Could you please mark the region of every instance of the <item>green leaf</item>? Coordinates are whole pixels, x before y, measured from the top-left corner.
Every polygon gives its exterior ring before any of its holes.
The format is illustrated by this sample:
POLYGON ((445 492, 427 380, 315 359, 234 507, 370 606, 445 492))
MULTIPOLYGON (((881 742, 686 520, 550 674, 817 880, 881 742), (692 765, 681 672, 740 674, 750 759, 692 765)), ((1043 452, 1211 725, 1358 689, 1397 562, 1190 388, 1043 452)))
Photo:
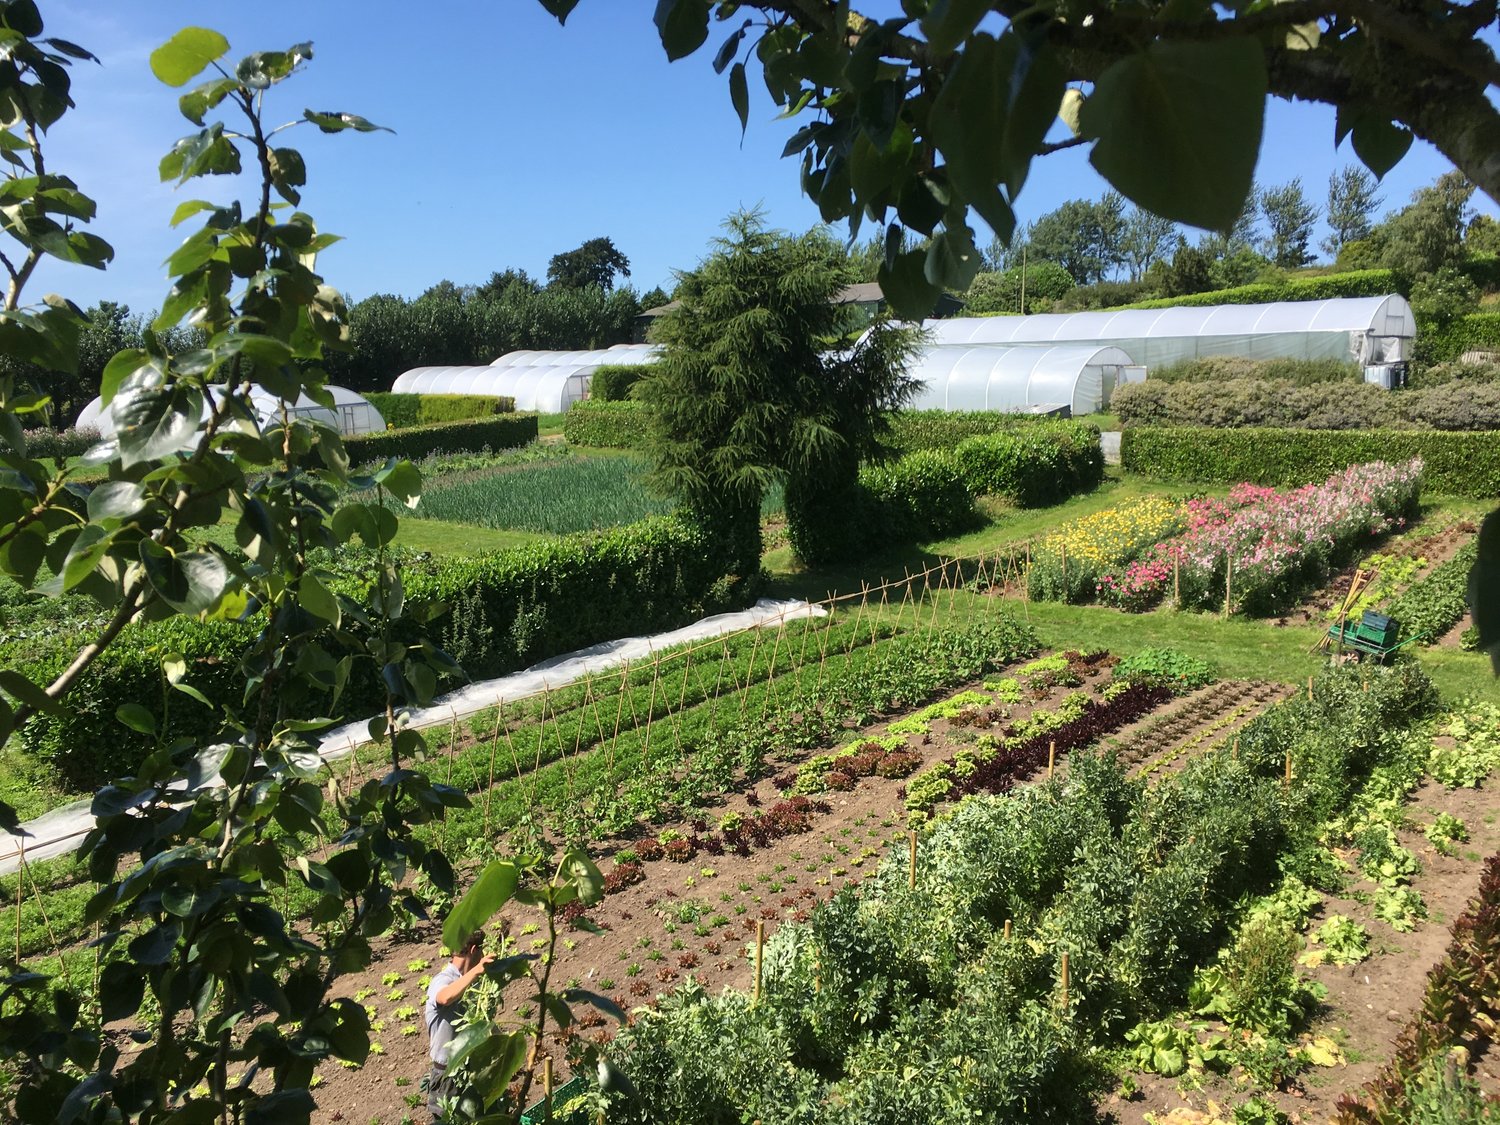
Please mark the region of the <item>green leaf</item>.
POLYGON ((358 115, 336 111, 320 111, 304 110, 304 118, 318 126, 320 130, 326 133, 335 133, 347 130, 362 132, 384 131, 394 133, 392 129, 377 125, 358 115))
POLYGON ((226 96, 239 88, 239 83, 230 78, 222 77, 202 84, 179 98, 179 109, 183 116, 195 124, 202 126, 207 112, 218 105, 226 96))
POLYGON ((1376 116, 1363 116, 1353 124, 1351 141, 1355 152, 1378 181, 1406 155, 1415 138, 1410 130, 1376 116))
POLYGON ((934 286, 962 291, 967 289, 979 269, 981 257, 968 230, 962 227, 945 229, 934 235, 928 246, 924 264, 924 272, 927 280, 934 286))
POLYGON ((318 578, 309 570, 301 576, 298 586, 298 603, 307 612, 338 627, 341 620, 341 612, 336 598, 318 578))
POLYGON ((95 523, 108 519, 125 519, 136 514, 145 507, 146 499, 144 487, 140 483, 128 481, 108 481, 97 486, 89 493, 87 504, 89 519, 95 523))
POLYGON ((736 62, 730 72, 729 85, 731 100, 742 127, 742 138, 748 126, 749 98, 745 64, 736 62))
POLYGON ((161 598, 180 613, 195 615, 211 609, 229 585, 229 571, 221 558, 209 552, 173 552, 146 538, 140 542, 139 553, 149 581, 161 598))
POLYGON ((1261 139, 1267 84, 1263 47, 1254 39, 1242 37, 1200 42, 1158 42, 1113 64, 1102 74, 1080 112, 1082 134, 1097 140, 1090 158, 1096 170, 1132 201, 1155 214, 1208 229, 1227 230, 1232 226, 1248 196, 1261 139))
POLYGON ((101 974, 98 992, 102 1019, 107 1023, 136 1016, 143 998, 145 979, 140 969, 126 961, 115 960, 106 964, 101 974))
POLYGON ((153 462, 186 450, 194 444, 203 418, 203 401, 201 393, 194 388, 179 386, 171 389, 141 385, 138 371, 118 393, 112 406, 123 463, 127 468, 143 462, 153 462))
POLYGON ((926 251, 921 248, 900 253, 893 262, 882 262, 878 274, 878 280, 882 291, 896 316, 903 319, 918 320, 930 313, 941 291, 940 286, 933 284, 926 276, 926 251))
POLYGON ((581 988, 568 988, 563 991, 562 998, 568 1004, 584 1003, 594 1007, 622 1023, 626 1021, 626 1013, 613 1001, 607 997, 581 988))
POLYGON ((539 0, 545 10, 556 18, 560 24, 565 24, 567 17, 576 6, 578 0, 539 0))
POLYGON ((580 901, 588 907, 602 900, 603 896, 604 879, 597 867, 583 851, 575 848, 568 851, 564 856, 560 864, 558 874, 560 878, 575 887, 580 901))
POLYGON ((52 713, 62 713, 64 709, 61 701, 48 696, 43 688, 31 681, 28 677, 13 669, 2 669, 0 673, 0 691, 11 698, 36 709, 52 713))
POLYGON ((229 50, 229 42, 219 32, 197 27, 189 27, 183 29, 150 55, 150 65, 155 76, 166 85, 177 87, 183 86, 229 50))
POLYGON ((934 51, 941 55, 948 54, 973 33, 979 22, 991 9, 993 0, 933 0, 921 22, 922 31, 934 51))
POLYGON ((707 39, 711 4, 706 0, 658 0, 654 15, 654 21, 669 61, 675 61, 694 53, 707 39))
POLYGON ((486 924, 512 897, 519 883, 520 869, 514 862, 497 860, 490 862, 468 891, 449 913, 444 922, 443 933, 444 944, 451 950, 458 949, 466 937, 486 924))

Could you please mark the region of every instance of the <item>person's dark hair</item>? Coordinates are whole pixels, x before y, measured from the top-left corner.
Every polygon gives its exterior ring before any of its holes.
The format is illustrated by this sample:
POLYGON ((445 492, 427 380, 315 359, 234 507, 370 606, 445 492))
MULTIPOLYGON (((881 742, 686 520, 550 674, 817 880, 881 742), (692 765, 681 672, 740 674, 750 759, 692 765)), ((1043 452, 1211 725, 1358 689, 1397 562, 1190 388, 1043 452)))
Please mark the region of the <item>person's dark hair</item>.
POLYGON ((463 939, 455 953, 460 954, 468 954, 482 950, 485 939, 485 934, 483 930, 476 930, 463 939))

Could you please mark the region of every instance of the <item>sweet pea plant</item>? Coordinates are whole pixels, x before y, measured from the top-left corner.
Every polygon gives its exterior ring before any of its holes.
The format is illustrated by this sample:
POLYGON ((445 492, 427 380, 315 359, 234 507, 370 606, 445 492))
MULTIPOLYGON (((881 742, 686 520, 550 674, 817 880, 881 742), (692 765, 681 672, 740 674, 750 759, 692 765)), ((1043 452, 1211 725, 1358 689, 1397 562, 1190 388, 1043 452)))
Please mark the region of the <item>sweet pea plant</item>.
POLYGON ((1181 534, 1158 543, 1129 565, 1101 575, 1096 588, 1101 600, 1131 610, 1144 610, 1161 600, 1172 587, 1175 558, 1182 605, 1210 608, 1224 604, 1227 570, 1231 608, 1237 612, 1264 613, 1295 595, 1307 581, 1325 576, 1330 567, 1358 545, 1401 525, 1415 506, 1420 486, 1422 464, 1419 459, 1399 464, 1379 462, 1353 466, 1328 478, 1325 482, 1285 492, 1248 485, 1237 486, 1227 501, 1193 501, 1188 506, 1188 527, 1181 534))

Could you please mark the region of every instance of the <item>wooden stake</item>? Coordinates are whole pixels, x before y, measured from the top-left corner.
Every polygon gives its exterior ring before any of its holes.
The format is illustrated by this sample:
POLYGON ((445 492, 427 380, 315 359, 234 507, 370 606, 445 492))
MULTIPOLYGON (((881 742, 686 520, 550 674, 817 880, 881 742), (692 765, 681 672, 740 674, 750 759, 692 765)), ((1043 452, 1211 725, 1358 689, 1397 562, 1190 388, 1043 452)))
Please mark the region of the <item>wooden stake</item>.
POLYGON ((753 1003, 758 1003, 762 995, 763 983, 763 955, 765 939, 765 921, 757 921, 756 928, 755 969, 753 1003))
POLYGON ((1311 701, 1314 697, 1314 676, 1309 675, 1307 689, 1308 700, 1311 701))
POLYGON ((550 1055, 544 1057, 543 1064, 543 1091, 546 1104, 546 1116, 549 1121, 552 1115, 552 1107, 551 1102, 553 1091, 553 1066, 552 1059, 550 1055))
POLYGON ((1048 779, 1054 778, 1056 744, 1054 739, 1049 742, 1048 769, 1048 779))
POLYGON ((912 829, 909 833, 909 889, 915 890, 916 885, 917 834, 912 829))
POLYGON ((1239 755, 1239 747, 1240 741, 1238 736, 1236 736, 1233 741, 1232 748, 1232 760, 1237 760, 1239 755))
POLYGON ((21 945, 22 909, 25 897, 24 865, 25 859, 25 836, 18 836, 17 894, 15 916, 14 959, 15 965, 19 968, 21 961, 21 945))
POLYGON ((1062 595, 1061 601, 1065 604, 1069 601, 1066 574, 1066 549, 1065 542, 1060 544, 1060 559, 1061 573, 1062 595))
POLYGON ((1060 976, 1062 1004, 1065 1009, 1069 1006, 1069 985, 1070 981, 1069 966, 1069 953, 1065 950, 1061 956, 1060 976))
POLYGON ((1232 609, 1232 558, 1226 550, 1226 589, 1224 611, 1224 618, 1227 619, 1231 615, 1232 609))
POLYGON ((1369 689, 1369 682, 1368 677, 1362 681, 1362 692, 1368 693, 1369 689))
POLYGON ((1180 547, 1174 548, 1173 555, 1173 596, 1174 608, 1180 608, 1180 547))
POLYGON ((1289 751, 1285 758, 1285 763, 1284 784, 1289 787, 1292 780, 1292 760, 1289 751))
POLYGON ((1003 932, 1003 939, 1009 942, 1012 932, 1012 920, 1008 918, 1004 921, 1003 932))

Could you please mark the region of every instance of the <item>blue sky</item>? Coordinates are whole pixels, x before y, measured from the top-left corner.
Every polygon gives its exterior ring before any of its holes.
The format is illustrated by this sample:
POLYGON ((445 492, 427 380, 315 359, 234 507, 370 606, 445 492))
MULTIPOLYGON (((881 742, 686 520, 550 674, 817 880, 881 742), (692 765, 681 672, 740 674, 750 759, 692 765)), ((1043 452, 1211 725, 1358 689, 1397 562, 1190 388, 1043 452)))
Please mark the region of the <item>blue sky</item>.
MULTIPOLYGON (((27 291, 32 298, 53 290, 86 305, 105 297, 143 311, 157 307, 167 287, 162 262, 192 226, 171 230, 167 220, 183 198, 230 199, 235 183, 199 180, 181 189, 158 182, 157 161, 191 126, 177 113, 176 92, 156 83, 146 62, 151 50, 187 24, 216 28, 230 39, 233 57, 311 40, 317 53, 305 72, 272 91, 268 118, 293 121, 304 107, 360 113, 396 133, 326 136, 304 126, 283 141, 303 151, 310 175, 302 206, 327 230, 346 238, 319 259, 324 278, 356 299, 383 291, 414 296, 440 279, 478 284, 494 270, 516 266, 541 278, 551 255, 605 234, 630 258, 635 287, 670 286, 671 270, 695 265, 731 210, 761 205, 774 225, 803 230, 818 218, 798 189, 797 164, 779 153, 798 123, 779 119, 752 66, 750 127, 742 145, 724 80, 709 65, 719 34, 696 56, 669 65, 656 38, 650 0, 582 0, 564 29, 533 0, 419 5, 378 0, 259 0, 250 4, 203 0, 51 0, 43 5, 49 32, 94 50, 104 63, 74 66, 76 109, 46 139, 50 170, 70 175, 100 203, 94 230, 113 244, 118 256, 106 272, 50 264, 27 291)), ((1257 179, 1271 185, 1300 176, 1310 197, 1322 204, 1329 173, 1355 157, 1333 147, 1333 113, 1324 107, 1271 102, 1257 179)), ((1018 204, 1023 222, 1071 198, 1097 196, 1106 189, 1080 149, 1037 162, 1018 204)), ((1449 167, 1445 159, 1419 141, 1381 187, 1389 210, 1449 167)), ((863 9, 880 16, 893 0, 875 0, 863 9)))

